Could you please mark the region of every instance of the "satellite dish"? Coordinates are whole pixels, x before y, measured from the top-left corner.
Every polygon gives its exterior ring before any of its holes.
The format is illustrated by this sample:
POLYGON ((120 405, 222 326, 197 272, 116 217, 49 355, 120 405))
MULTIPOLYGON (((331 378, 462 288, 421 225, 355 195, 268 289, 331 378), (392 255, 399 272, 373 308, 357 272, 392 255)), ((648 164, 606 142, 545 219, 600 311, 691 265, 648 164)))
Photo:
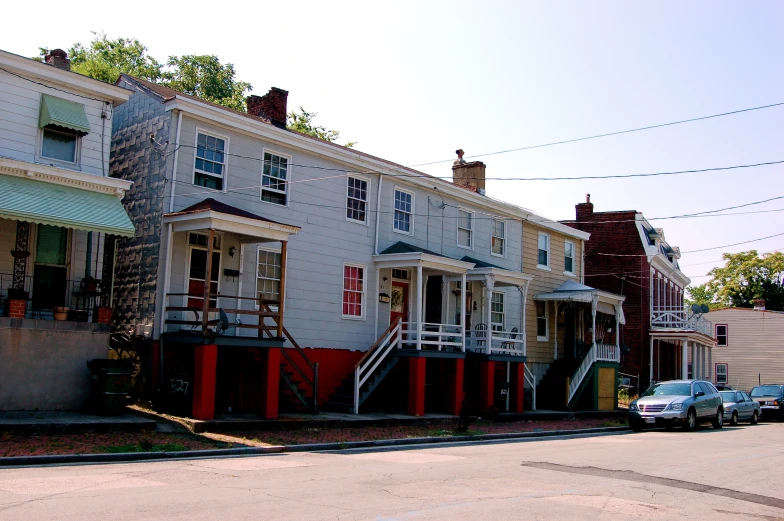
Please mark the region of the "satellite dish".
POLYGON ((229 320, 227 315, 225 311, 221 308, 219 310, 219 314, 221 329, 222 331, 226 331, 229 327, 229 320))
POLYGON ((708 313, 709 311, 709 306, 705 304, 702 304, 701 307, 701 312, 704 313, 708 313))
POLYGON ((693 305, 692 303, 691 309, 693 313, 701 313, 702 308, 700 304, 694 303, 693 305))

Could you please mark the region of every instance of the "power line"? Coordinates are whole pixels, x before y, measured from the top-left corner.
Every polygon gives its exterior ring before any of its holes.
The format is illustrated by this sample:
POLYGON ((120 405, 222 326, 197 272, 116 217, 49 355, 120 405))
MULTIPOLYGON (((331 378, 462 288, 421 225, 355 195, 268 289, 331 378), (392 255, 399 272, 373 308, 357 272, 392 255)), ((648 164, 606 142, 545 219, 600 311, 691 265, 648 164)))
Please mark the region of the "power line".
MULTIPOLYGON (((68 94, 74 96, 82 98, 103 103, 108 103, 108 101, 104 99, 99 99, 83 95, 67 90, 62 89, 40 82, 31 79, 24 76, 8 70, 4 68, 0 67, 0 69, 8 74, 19 78, 37 85, 50 89, 68 94)), ((73 73, 79 76, 83 76, 76 73, 73 73)), ((103 83, 99 80, 94 80, 103 83)))
MULTIPOLYGON (((775 237, 784 236, 784 232, 780 233, 746 241, 730 244, 694 250, 682 251, 681 254, 708 251, 741 245, 764 240, 775 237)), ((596 255, 618 257, 647 257, 647 254, 617 254, 597 252, 596 255)))
MULTIPOLYGON (((666 123, 607 133, 547 143, 516 148, 492 152, 469 156, 472 158, 483 157, 546 147, 589 140, 641 131, 670 126, 709 119, 780 106, 784 105, 784 102, 771 104, 716 114, 666 123)), ((441 160, 415 164, 410 166, 414 167, 423 166, 447 162, 452 162, 454 159, 441 160)))

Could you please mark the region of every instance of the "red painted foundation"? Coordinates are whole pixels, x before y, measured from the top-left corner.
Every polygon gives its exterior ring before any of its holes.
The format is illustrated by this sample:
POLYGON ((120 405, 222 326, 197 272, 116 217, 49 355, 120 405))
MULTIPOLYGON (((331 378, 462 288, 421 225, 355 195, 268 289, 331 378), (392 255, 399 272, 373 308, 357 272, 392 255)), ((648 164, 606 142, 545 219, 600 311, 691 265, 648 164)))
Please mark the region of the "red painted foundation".
POLYGON ((194 381, 192 411, 192 418, 202 420, 209 420, 214 418, 215 410, 216 369, 217 361, 217 346, 213 344, 207 345, 196 345, 194 348, 194 381))
POLYGON ((424 416, 425 410, 425 391, 426 369, 426 358, 422 357, 411 357, 409 360, 408 405, 408 414, 415 416, 424 416))
POLYGON ((482 414, 493 407, 494 403, 494 388, 495 366, 495 362, 490 360, 484 360, 480 362, 480 371, 479 408, 480 414, 482 414))
POLYGON ((519 413, 524 413, 524 387, 525 383, 524 370, 524 363, 518 362, 517 363, 513 362, 511 365, 510 386, 510 412, 519 413))
POLYGON ((159 389, 161 377, 160 373, 161 369, 160 367, 161 353, 161 341, 153 341, 152 346, 151 375, 152 389, 159 389))
POLYGON ((266 419, 274 419, 278 417, 279 390, 280 374, 280 348, 261 349, 261 375, 262 387, 264 390, 259 402, 259 415, 266 419))
POLYGON ((446 363, 453 366, 448 371, 448 385, 447 410, 447 414, 458 415, 460 412, 464 395, 463 385, 464 379, 464 368, 465 360, 462 358, 452 360, 447 360, 446 363))

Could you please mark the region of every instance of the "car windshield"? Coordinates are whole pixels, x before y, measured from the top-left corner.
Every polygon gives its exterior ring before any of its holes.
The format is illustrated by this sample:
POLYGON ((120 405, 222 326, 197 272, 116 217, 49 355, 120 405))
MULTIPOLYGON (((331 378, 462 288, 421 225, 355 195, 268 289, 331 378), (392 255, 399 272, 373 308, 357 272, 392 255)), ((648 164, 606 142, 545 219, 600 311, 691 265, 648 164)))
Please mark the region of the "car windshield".
POLYGON ((781 388, 778 386, 759 386, 753 388, 751 392, 751 397, 770 396, 778 396, 781 392, 781 388))
POLYGON ((650 387, 642 396, 691 396, 691 386, 687 383, 665 383, 663 384, 656 384, 650 387))
POLYGON ((720 391, 720 393, 722 397, 723 402, 735 402, 736 400, 736 392, 734 391, 720 391))

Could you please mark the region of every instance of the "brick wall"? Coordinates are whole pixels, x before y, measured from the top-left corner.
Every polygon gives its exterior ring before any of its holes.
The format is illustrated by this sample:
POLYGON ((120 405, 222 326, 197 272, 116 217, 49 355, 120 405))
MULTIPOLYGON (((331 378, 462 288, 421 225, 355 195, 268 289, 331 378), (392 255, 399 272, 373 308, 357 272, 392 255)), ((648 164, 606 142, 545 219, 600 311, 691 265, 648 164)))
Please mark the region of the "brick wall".
POLYGON ((168 140, 172 114, 165 112, 161 101, 121 79, 120 85, 135 91, 128 102, 116 108, 113 116, 110 172, 111 176, 133 181, 133 185, 122 201, 136 229, 136 237, 119 239, 117 246, 117 263, 115 271, 115 310, 113 326, 117 330, 127 330, 139 323, 154 323, 156 294, 161 234, 161 223, 164 207, 167 165, 167 155, 153 148, 149 138, 153 133, 157 142, 162 143, 168 140))

